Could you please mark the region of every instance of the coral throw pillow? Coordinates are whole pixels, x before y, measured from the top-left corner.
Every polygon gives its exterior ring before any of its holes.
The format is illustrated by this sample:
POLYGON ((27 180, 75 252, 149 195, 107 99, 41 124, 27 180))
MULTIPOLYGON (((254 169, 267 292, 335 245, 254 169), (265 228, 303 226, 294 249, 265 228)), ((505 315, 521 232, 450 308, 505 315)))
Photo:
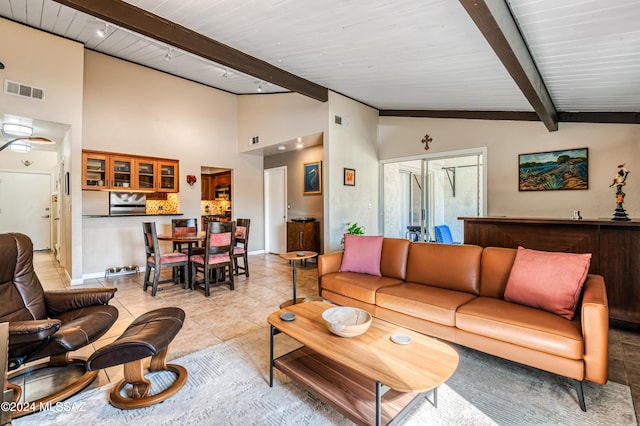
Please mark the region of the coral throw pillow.
POLYGON ((506 285, 504 297, 505 300, 545 310, 561 316, 569 320, 573 318, 584 282, 587 276, 590 264, 591 253, 581 254, 538 251, 519 247, 506 285))
POLYGON ((377 276, 381 276, 380 267, 380 263, 382 250, 383 236, 363 236, 348 234, 344 234, 344 252, 340 269, 343 272, 355 272, 368 274, 377 276))

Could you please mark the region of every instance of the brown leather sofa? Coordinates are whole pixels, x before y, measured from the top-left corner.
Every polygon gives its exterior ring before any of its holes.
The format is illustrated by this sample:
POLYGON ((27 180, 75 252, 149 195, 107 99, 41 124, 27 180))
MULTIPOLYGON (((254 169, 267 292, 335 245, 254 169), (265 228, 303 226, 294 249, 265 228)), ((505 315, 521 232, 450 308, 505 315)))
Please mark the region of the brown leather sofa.
POLYGON ((321 255, 318 260, 319 292, 322 297, 336 304, 359 307, 366 310, 376 317, 419 332, 573 379, 582 409, 586 411, 582 390, 582 381, 586 380, 601 384, 606 383, 608 375, 608 306, 603 276, 589 274, 586 280, 574 319, 570 320, 546 311, 506 301, 503 297, 507 281, 517 250, 505 248, 413 242, 402 239, 385 238, 383 242, 380 268, 382 276, 340 271, 342 252, 321 255))

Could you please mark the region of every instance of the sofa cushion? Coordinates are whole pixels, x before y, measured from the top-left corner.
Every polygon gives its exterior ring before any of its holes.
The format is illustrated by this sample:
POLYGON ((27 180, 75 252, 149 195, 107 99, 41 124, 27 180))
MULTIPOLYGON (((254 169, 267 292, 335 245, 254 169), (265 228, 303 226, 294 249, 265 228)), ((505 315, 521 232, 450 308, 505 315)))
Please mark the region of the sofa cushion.
POLYGON ((382 252, 383 236, 363 236, 348 234, 344 234, 344 252, 340 269, 343 272, 354 272, 380 276, 380 261, 382 252))
POLYGON ((506 300, 552 312, 569 320, 572 319, 589 269, 591 254, 580 254, 538 251, 519 247, 506 286, 504 298, 506 300))
POLYGON ((406 266, 409 249, 411 243, 408 239, 394 238, 384 238, 382 248, 382 253, 380 263, 380 271, 383 276, 401 279, 404 280, 406 276, 406 266))
POLYGON ((351 272, 334 272, 322 276, 320 285, 322 289, 371 304, 375 304, 375 297, 376 293, 380 288, 397 284, 401 282, 399 279, 351 272))
POLYGON ((376 294, 376 305, 380 307, 395 311, 426 320, 449 326, 456 326, 455 313, 457 308, 476 297, 468 293, 434 287, 416 283, 403 283, 382 288, 376 294))
POLYGON ((582 359, 584 354, 584 343, 581 333, 581 326, 579 321, 570 321, 557 315, 542 310, 489 297, 479 297, 460 307, 456 313, 456 325, 458 329, 535 350, 571 359, 582 359))
POLYGON ((415 242, 410 245, 407 264, 406 281, 453 290, 462 291, 475 295, 479 295, 480 279, 480 265, 483 248, 475 245, 456 245, 420 242, 415 242))

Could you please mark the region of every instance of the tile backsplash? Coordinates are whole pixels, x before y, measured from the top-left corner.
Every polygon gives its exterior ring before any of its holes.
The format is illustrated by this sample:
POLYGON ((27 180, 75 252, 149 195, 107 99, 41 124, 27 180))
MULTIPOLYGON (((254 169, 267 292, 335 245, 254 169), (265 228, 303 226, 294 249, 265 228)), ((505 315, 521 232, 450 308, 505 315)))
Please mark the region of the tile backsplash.
POLYGON ((201 200, 201 215, 219 215, 217 214, 223 215, 231 206, 231 202, 228 200, 201 200))
POLYGON ((175 193, 167 193, 167 200, 146 200, 146 214, 177 214, 180 212, 179 207, 179 194, 175 193))

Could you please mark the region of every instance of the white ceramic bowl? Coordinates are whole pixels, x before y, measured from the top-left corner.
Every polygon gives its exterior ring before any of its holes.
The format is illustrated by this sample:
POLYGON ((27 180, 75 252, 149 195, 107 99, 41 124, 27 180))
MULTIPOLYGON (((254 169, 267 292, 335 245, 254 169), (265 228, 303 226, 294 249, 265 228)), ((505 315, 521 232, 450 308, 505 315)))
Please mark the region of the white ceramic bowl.
POLYGON ((367 311, 353 307, 336 307, 325 310, 322 315, 328 329, 332 333, 342 337, 355 337, 367 331, 370 326, 372 321, 372 317, 367 311))

